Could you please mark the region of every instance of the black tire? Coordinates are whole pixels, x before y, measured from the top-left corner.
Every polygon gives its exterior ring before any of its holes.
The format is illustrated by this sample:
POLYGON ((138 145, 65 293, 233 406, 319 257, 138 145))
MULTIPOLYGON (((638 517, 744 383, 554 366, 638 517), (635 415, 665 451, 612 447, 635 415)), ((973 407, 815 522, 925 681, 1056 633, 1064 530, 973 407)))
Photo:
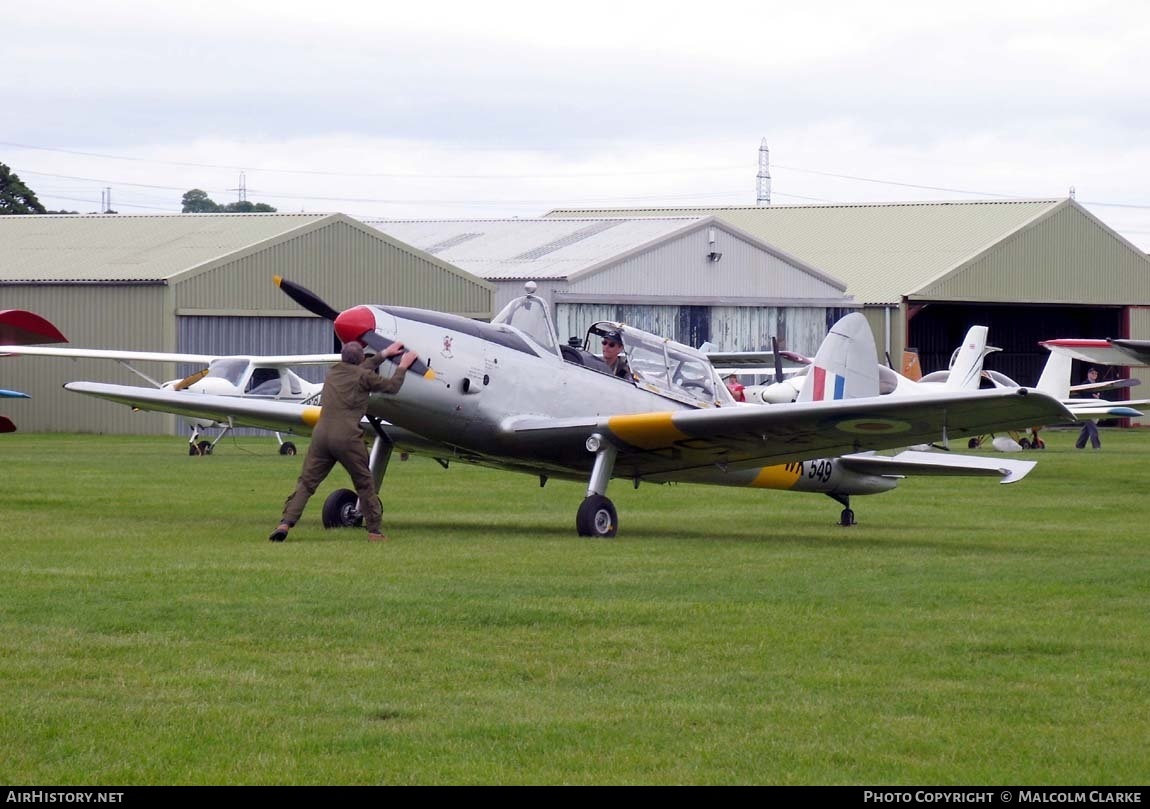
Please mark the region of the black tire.
POLYGON ((968 449, 978 449, 981 445, 981 439, 977 437, 971 437, 968 442, 968 449))
POLYGON ((197 445, 197 449, 199 450, 198 454, 206 456, 213 454, 213 445, 208 440, 201 440, 197 445))
POLYGON ((578 510, 576 523, 579 536, 606 538, 614 537, 617 533, 618 525, 617 512, 612 502, 603 495, 590 495, 584 499, 578 510))
POLYGON ((341 489, 329 494, 324 503, 322 513, 323 524, 326 529, 363 526, 363 517, 357 508, 358 496, 353 490, 341 489))
POLYGON ((285 442, 279 446, 279 454, 287 456, 295 456, 297 453, 297 449, 293 442, 285 442))
POLYGON ((1030 440, 1026 438, 1021 438, 1018 443, 1023 450, 1027 450, 1032 448, 1030 440))
POLYGON ((854 526, 856 523, 854 510, 847 508, 842 510, 840 517, 840 525, 844 527, 854 526))
POLYGON ((201 454, 197 447, 194 443, 190 443, 188 447, 188 454, 193 457, 197 456, 201 454))

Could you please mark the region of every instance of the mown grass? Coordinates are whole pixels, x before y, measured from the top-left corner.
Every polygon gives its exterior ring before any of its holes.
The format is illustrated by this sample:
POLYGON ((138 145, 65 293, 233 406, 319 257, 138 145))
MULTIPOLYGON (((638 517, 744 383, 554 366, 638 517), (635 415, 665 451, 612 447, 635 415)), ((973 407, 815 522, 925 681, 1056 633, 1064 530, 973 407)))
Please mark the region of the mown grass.
POLYGON ((859 526, 838 528, 838 506, 822 496, 685 486, 611 486, 622 524, 615 541, 576 539, 573 518, 584 487, 454 465, 446 472, 429 460, 394 461, 385 484, 386 545, 370 545, 358 531, 324 532, 319 526, 320 497, 346 481, 336 472, 285 545, 266 542, 301 460, 279 457, 268 439, 225 441, 211 458, 188 458, 177 439, 14 434, 0 440, 0 557, 5 583, 0 608, 0 781, 10 784, 853 783, 880 784, 1139 784, 1147 781, 1150 554, 1147 549, 1150 431, 1103 431, 1103 452, 1074 451, 1074 433, 1050 431, 1037 471, 1016 486, 960 479, 911 479, 893 493, 854 500, 859 526))

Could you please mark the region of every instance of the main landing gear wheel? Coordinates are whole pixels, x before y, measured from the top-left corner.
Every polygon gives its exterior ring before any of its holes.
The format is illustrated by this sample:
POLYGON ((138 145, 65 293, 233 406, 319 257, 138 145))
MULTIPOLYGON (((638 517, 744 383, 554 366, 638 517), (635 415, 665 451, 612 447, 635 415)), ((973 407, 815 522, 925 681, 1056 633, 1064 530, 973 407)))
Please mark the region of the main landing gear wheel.
POLYGON ((615 536, 618 528, 618 519, 614 505, 609 499, 601 495, 590 495, 584 499, 578 510, 576 522, 578 534, 581 536, 607 538, 615 536))
POLYGON ((297 449, 294 443, 290 442, 285 442, 279 446, 279 454, 287 456, 295 456, 297 453, 297 449))
POLYGON ((358 495, 353 491, 345 489, 340 489, 329 495, 324 502, 322 513, 323 524, 325 528, 360 527, 363 523, 363 516, 357 509, 358 495))
POLYGON ((842 510, 840 517, 840 525, 846 527, 852 526, 856 524, 855 515, 853 510, 849 508, 846 508, 842 510))
POLYGON ((212 443, 206 440, 202 440, 197 443, 189 445, 189 456, 202 456, 211 455, 214 449, 212 443))

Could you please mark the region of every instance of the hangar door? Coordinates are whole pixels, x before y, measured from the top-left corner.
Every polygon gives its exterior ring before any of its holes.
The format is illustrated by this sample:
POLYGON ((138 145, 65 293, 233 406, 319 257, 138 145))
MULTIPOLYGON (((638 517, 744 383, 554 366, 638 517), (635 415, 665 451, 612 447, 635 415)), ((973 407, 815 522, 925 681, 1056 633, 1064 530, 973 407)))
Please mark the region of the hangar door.
MULTIPOLYGON (((985 367, 1005 374, 1021 384, 1036 384, 1048 354, 1038 343, 1044 340, 1067 337, 1100 338, 1125 336, 1125 311, 1124 307, 1082 306, 965 304, 937 303, 917 304, 910 302, 906 346, 918 348, 923 373, 947 368, 952 353, 959 345, 970 325, 988 326, 988 344, 1004 349, 987 356, 985 367)), ((1081 370, 1075 367, 1075 382, 1081 370)))

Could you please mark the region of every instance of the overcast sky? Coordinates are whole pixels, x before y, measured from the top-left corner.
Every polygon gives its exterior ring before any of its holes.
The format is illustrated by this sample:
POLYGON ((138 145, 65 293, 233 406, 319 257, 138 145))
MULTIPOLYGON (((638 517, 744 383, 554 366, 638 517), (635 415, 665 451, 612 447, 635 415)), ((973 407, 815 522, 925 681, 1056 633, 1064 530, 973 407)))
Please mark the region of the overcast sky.
POLYGON ((0 72, 0 156, 50 208, 96 212, 106 187, 120 213, 178 212, 183 191, 200 187, 219 203, 235 201, 242 175, 248 199, 289 211, 340 211, 359 217, 421 218, 535 216, 557 207, 754 205, 759 141, 770 147, 774 204, 1000 198, 1063 198, 1074 188, 1077 201, 1144 251, 1150 243, 1150 3, 998 0, 994 2, 732 2, 410 2, 201 0, 181 5, 147 0, 0 2, 6 68, 0 72))

